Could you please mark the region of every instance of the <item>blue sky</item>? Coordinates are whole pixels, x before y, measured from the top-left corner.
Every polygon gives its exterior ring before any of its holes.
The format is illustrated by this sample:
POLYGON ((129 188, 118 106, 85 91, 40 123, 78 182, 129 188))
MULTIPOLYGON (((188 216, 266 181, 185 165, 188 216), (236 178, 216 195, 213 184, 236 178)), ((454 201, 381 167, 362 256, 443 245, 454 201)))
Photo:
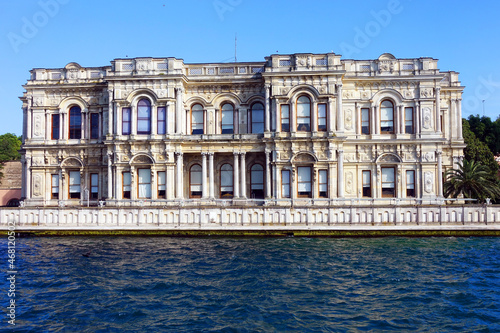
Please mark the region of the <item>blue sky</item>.
POLYGON ((276 53, 284 54, 305 52, 318 53, 334 52, 346 58, 373 59, 386 52, 392 53, 398 58, 430 57, 439 59, 438 67, 443 71, 451 70, 460 72, 460 80, 466 88, 463 97, 463 117, 484 113, 495 120, 500 113, 500 18, 500 1, 471 2, 467 1, 393 0, 370 1, 366 0, 355 1, 333 0, 328 1, 196 0, 187 1, 155 0, 140 1, 70 0, 31 0, 15 1, 1 0, 0 5, 0 58, 2 69, 0 76, 0 134, 8 132, 22 135, 22 112, 20 99, 31 68, 60 68, 73 61, 83 66, 107 66, 114 58, 146 56, 183 58, 185 62, 234 62, 234 34, 238 34, 237 61, 263 61, 265 56, 276 53))

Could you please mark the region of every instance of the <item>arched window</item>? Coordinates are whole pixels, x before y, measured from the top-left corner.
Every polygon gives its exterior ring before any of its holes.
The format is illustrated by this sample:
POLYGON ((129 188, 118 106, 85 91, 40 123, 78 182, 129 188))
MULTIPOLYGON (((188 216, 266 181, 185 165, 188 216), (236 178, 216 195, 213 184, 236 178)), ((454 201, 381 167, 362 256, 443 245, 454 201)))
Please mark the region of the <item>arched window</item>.
POLYGON ((251 179, 250 190, 251 198, 262 199, 264 198, 264 170, 261 164, 254 164, 251 168, 250 181, 251 179))
POLYGON ((264 107, 262 103, 254 103, 251 108, 251 133, 263 133, 264 131, 264 107))
POLYGON ((220 197, 223 198, 232 198, 234 194, 233 189, 233 167, 229 164, 225 164, 221 166, 220 177, 221 177, 220 186, 220 197))
POLYGON ((234 132, 233 116, 234 108, 232 104, 227 103, 222 106, 221 117, 221 133, 224 134, 233 134, 234 132))
POLYGON ((196 104, 192 106, 191 111, 191 130, 192 130, 191 134, 204 134, 204 118, 203 109, 202 105, 198 104, 196 104))
POLYGON ((297 131, 310 131, 311 115, 311 104, 310 99, 306 96, 302 96, 298 98, 297 103, 297 131))
POLYGON ((380 118, 381 124, 381 133, 384 134, 393 134, 394 132, 394 106, 392 102, 388 100, 384 100, 381 104, 380 112, 381 116, 380 118))
POLYGON ((137 107, 137 134, 150 134, 151 132, 151 103, 146 99, 142 99, 138 102, 137 107))
POLYGON ((202 167, 198 164, 194 164, 190 169, 190 188, 189 192, 190 198, 201 198, 202 194, 202 167))
POLYGON ((82 123, 81 108, 78 106, 74 106, 70 108, 69 117, 69 139, 81 139, 81 127, 82 123))

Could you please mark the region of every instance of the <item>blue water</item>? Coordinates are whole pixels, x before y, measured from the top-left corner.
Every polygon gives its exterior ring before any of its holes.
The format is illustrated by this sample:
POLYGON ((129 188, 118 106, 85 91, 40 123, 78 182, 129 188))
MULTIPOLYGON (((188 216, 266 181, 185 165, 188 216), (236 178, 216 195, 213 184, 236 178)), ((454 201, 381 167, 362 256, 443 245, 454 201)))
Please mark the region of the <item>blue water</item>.
MULTIPOLYGON (((16 244, 18 273, 16 283, 16 332, 378 332, 382 331, 439 332, 500 332, 500 238, 377 238, 373 239, 289 238, 245 238, 77 237, 62 238, 18 238, 16 244), (90 251, 89 258, 81 255, 90 251)), ((0 239, 1 280, 5 282, 7 266, 6 242, 0 239)), ((1 331, 11 331, 4 314, 0 320, 1 331)), ((0 298, 3 310, 7 306, 6 283, 0 298)))

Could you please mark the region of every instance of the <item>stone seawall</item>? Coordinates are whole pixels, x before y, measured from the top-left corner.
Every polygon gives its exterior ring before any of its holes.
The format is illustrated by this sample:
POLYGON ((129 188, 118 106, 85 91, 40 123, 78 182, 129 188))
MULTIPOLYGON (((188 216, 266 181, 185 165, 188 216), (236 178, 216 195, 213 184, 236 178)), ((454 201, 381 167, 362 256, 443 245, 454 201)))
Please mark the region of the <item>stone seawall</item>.
POLYGON ((57 230, 190 230, 319 230, 398 230, 412 229, 427 230, 439 229, 460 230, 500 230, 500 206, 490 205, 450 205, 446 206, 392 206, 316 208, 312 207, 278 208, 272 207, 212 208, 198 208, 180 207, 176 209, 168 208, 85 208, 81 207, 47 208, 0 208, 0 229, 5 230, 14 225, 17 231, 57 230))

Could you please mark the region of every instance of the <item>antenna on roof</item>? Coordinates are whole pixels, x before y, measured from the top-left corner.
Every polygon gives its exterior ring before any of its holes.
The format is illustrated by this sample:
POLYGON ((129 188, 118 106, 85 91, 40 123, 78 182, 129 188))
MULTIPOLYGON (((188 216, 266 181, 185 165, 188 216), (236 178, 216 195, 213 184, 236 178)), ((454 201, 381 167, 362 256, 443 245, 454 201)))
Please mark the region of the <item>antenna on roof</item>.
POLYGON ((237 33, 235 33, 235 62, 237 62, 237 33))

